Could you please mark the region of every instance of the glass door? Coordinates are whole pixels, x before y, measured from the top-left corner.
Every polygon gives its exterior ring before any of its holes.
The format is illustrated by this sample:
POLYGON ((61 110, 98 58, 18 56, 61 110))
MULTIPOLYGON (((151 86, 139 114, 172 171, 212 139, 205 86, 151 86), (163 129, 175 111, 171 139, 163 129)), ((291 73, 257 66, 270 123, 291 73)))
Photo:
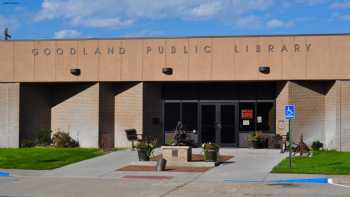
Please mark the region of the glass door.
POLYGON ((236 137, 236 113, 236 105, 232 104, 223 104, 221 105, 220 106, 220 131, 220 143, 224 145, 235 145, 237 140, 236 137))
POLYGON ((214 104, 202 104, 200 108, 200 114, 201 118, 200 122, 201 130, 200 136, 201 134, 201 139, 202 143, 210 143, 208 142, 216 143, 217 123, 216 105, 214 104))
POLYGON ((237 146, 237 132, 236 116, 237 118, 236 104, 232 103, 214 103, 210 104, 200 104, 200 129, 201 139, 202 143, 206 143, 211 142, 229 146, 237 146))

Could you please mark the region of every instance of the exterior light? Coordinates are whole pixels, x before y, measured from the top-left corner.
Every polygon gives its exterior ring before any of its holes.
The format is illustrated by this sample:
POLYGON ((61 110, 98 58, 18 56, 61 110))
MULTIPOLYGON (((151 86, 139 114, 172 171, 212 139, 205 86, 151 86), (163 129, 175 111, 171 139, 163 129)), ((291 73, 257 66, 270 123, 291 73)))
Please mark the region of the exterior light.
POLYGON ((164 73, 166 75, 172 75, 173 73, 173 69, 170 67, 163 67, 162 69, 162 73, 164 73))
POLYGON ((270 67, 265 65, 259 67, 259 72, 265 74, 269 74, 270 72, 270 67))
POLYGON ((81 70, 78 68, 72 68, 74 69, 70 69, 70 73, 75 76, 79 76, 81 74, 81 70))

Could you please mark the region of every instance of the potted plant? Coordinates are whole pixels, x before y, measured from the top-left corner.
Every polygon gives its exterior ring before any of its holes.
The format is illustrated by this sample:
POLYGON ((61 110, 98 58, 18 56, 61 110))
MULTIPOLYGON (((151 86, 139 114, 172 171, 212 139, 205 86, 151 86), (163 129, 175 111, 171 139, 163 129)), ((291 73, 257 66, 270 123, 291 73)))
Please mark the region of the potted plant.
POLYGON ((263 136, 261 132, 252 132, 250 133, 249 133, 248 137, 248 141, 252 147, 257 149, 262 148, 264 148, 264 140, 263 136))
POLYGON ((150 141, 142 140, 136 146, 137 151, 138 153, 139 161, 149 161, 151 156, 152 156, 153 152, 156 147, 156 143, 154 141, 150 141))
POLYGON ((317 151, 321 150, 323 147, 324 146, 323 143, 318 140, 317 141, 313 141, 312 144, 311 148, 312 146, 312 150, 317 151))
POLYGON ((206 143, 202 145, 202 146, 204 153, 204 159, 207 161, 214 162, 218 161, 219 155, 219 148, 220 148, 218 144, 212 143, 206 143))

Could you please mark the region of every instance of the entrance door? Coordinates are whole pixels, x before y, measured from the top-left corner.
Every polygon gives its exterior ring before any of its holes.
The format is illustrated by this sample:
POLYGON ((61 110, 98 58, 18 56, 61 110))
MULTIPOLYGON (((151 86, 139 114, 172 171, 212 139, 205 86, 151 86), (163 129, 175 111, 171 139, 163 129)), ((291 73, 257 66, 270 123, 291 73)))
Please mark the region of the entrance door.
POLYGON ((200 111, 200 123, 201 137, 202 143, 213 142, 223 145, 230 145, 232 146, 237 145, 237 139, 236 108, 236 104, 228 103, 209 103, 207 104, 201 104, 200 111))

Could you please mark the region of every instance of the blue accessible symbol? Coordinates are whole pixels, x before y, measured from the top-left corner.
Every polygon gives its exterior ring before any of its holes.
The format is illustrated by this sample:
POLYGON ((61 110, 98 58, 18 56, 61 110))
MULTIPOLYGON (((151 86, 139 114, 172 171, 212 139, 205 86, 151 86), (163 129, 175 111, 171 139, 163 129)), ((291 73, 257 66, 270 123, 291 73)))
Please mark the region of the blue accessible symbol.
POLYGON ((288 121, 289 120, 295 119, 296 112, 296 108, 294 104, 287 104, 289 105, 285 105, 284 112, 285 117, 288 121))

